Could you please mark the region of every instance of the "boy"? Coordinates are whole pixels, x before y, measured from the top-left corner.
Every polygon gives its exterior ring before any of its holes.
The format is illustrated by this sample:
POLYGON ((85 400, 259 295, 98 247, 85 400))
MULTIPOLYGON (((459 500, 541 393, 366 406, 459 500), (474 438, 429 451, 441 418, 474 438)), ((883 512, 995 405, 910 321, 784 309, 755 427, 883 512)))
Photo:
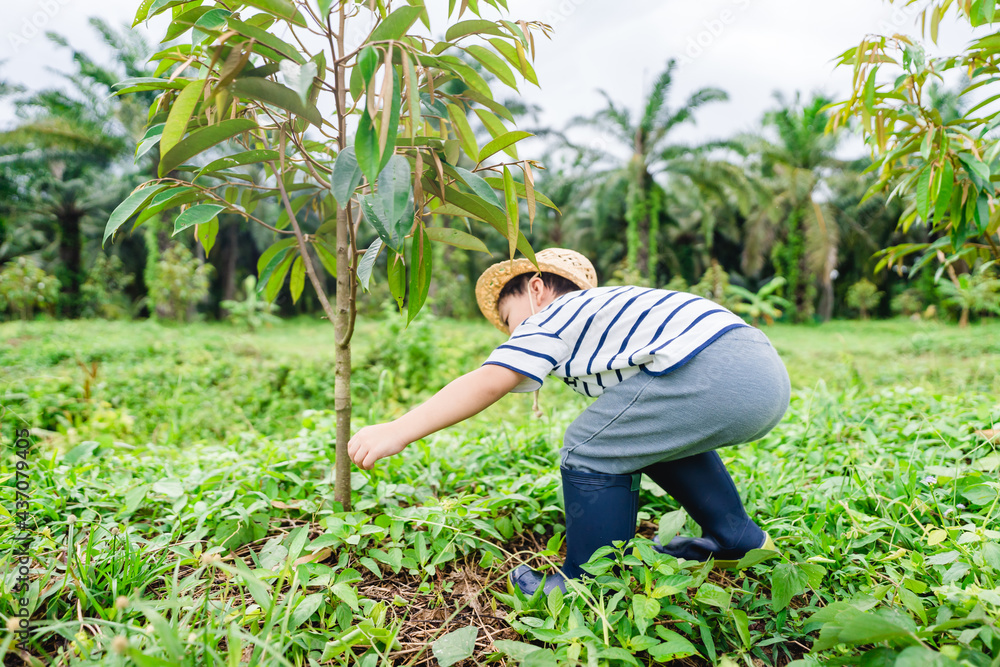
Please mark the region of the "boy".
POLYGON ((527 258, 497 263, 484 272, 477 284, 477 301, 486 318, 511 338, 495 349, 481 367, 451 382, 429 400, 393 422, 364 427, 349 442, 349 455, 359 467, 370 470, 378 459, 400 452, 409 443, 480 412, 508 392, 536 391, 550 372, 595 401, 567 428, 561 453, 561 471, 566 519, 566 559, 561 571, 544 576, 522 564, 508 578, 529 597, 541 585, 545 593, 584 573, 581 567, 598 548, 635 536, 640 476, 645 473, 675 499, 702 528, 702 538, 676 538, 656 549, 679 558, 702 561, 712 558, 722 567, 731 567, 752 548, 775 548, 769 536, 746 514, 739 495, 716 449, 759 439, 779 422, 788 406, 790 387, 786 369, 765 335, 716 303, 687 293, 636 287, 597 287, 595 269, 583 255, 566 249, 545 249, 536 255, 541 274, 527 258))

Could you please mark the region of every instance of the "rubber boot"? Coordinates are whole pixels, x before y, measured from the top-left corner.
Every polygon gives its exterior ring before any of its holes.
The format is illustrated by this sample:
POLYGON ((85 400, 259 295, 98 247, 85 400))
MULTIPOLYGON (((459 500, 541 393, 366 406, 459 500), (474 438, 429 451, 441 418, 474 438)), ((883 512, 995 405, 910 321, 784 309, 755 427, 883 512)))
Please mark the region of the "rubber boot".
POLYGON ((702 529, 702 538, 675 537, 665 546, 654 540, 656 550, 685 560, 704 561, 713 558, 718 567, 735 568, 740 559, 753 549, 776 549, 770 537, 747 515, 738 492, 719 454, 715 450, 677 460, 655 463, 641 470, 676 500, 702 529))
POLYGON ((511 572, 508 579, 509 591, 516 586, 529 598, 541 585, 546 595, 557 586, 566 592, 565 580, 587 574, 580 566, 588 561, 596 550, 617 540, 628 541, 635 535, 641 474, 607 474, 573 470, 561 466, 561 472, 566 522, 566 559, 560 573, 552 569, 543 574, 522 565, 511 572))

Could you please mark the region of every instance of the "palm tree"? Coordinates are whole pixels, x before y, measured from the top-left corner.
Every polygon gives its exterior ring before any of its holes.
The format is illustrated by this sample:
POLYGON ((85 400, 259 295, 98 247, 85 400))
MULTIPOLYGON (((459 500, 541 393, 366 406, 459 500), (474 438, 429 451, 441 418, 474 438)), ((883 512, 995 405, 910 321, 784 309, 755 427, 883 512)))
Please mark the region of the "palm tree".
POLYGON ((678 178, 690 183, 718 183, 713 162, 701 158, 722 144, 692 147, 670 142, 671 132, 685 123, 694 121, 695 111, 706 104, 727 100, 729 95, 717 88, 703 88, 693 93, 684 104, 674 110, 666 104, 671 87, 676 61, 671 59, 658 77, 636 121, 629 109, 620 107, 602 90, 607 106, 592 116, 575 118, 571 126, 587 125, 598 129, 604 137, 629 153, 630 157, 623 163, 609 147, 596 150, 599 160, 611 166, 594 174, 599 184, 593 195, 599 200, 595 206, 598 217, 606 215, 612 202, 624 200, 625 242, 625 269, 655 283, 660 250, 658 246, 659 228, 666 211, 667 199, 663 184, 657 182, 657 177, 663 177, 668 181, 678 178))
MULTIPOLYGON (((53 245, 60 261, 67 315, 78 315, 80 287, 85 278, 82 257, 86 236, 83 219, 122 196, 106 187, 95 188, 93 184, 105 181, 106 170, 131 152, 131 148, 141 135, 152 93, 121 99, 112 96, 114 84, 123 77, 147 75, 144 63, 149 51, 140 36, 127 30, 119 33, 97 18, 90 22, 116 56, 112 68, 99 66, 84 53, 73 50, 74 72, 65 75, 69 85, 67 90, 52 88, 15 96, 14 103, 20 122, 12 129, 0 134, 0 161, 11 168, 32 169, 42 176, 24 185, 10 211, 10 226, 20 230, 17 236, 30 242, 27 247, 5 242, 6 251, 41 252, 53 245), (38 231, 46 241, 40 245, 38 231)), ((48 37, 57 46, 71 48, 64 37, 50 33, 48 37)))
POLYGON ((755 293, 743 287, 735 285, 728 285, 727 290, 731 296, 741 300, 732 307, 734 312, 749 316, 753 325, 758 326, 759 321, 762 317, 768 325, 773 324, 775 319, 781 317, 782 312, 779 308, 787 308, 791 306, 790 302, 776 294, 777 290, 784 286, 786 282, 783 277, 778 276, 770 280, 755 293))
POLYGON ((959 326, 963 328, 968 326, 970 313, 990 312, 1000 315, 1000 280, 993 275, 991 269, 996 261, 990 261, 980 265, 971 273, 956 275, 953 271, 949 272, 951 280, 943 282, 938 286, 943 297, 943 303, 958 306, 961 310, 959 326))
POLYGON ((800 321, 813 315, 816 283, 827 296, 832 297, 832 276, 838 260, 839 225, 836 213, 827 201, 828 179, 843 169, 844 164, 833 156, 839 141, 839 134, 826 132, 828 114, 823 109, 829 102, 818 95, 806 104, 802 104, 798 95, 790 104, 778 93, 780 108, 764 115, 763 128, 773 130, 772 137, 762 135, 746 135, 740 138, 750 158, 749 165, 756 173, 760 187, 757 209, 746 222, 742 268, 749 275, 758 275, 769 256, 777 273, 787 280, 789 292, 794 303, 795 318, 800 321))

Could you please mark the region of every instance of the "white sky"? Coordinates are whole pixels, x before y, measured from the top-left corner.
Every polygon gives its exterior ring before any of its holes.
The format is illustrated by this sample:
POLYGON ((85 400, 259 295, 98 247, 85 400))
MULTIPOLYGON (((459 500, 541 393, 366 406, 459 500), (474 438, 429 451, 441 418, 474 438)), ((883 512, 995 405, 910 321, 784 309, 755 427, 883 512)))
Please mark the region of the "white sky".
MULTIPOLYGON (((674 139, 693 143, 756 128, 763 112, 774 106, 773 91, 783 91, 789 99, 795 92, 821 91, 838 100, 849 88, 850 70, 832 66, 835 56, 857 43, 867 32, 920 34, 912 13, 880 0, 839 0, 835 3, 812 0, 621 0, 509 0, 511 18, 537 19, 553 25, 555 32, 551 40, 536 36, 538 51, 535 65, 542 89, 526 83, 520 87, 525 100, 543 107, 542 123, 558 128, 578 114, 591 114, 604 105, 596 89, 603 88, 617 101, 635 110, 669 57, 682 59, 668 103, 677 105, 696 89, 713 85, 729 92, 731 101, 704 107, 697 116, 698 124, 686 126, 674 139)), ((68 52, 51 44, 41 32, 51 30, 71 37, 71 44, 104 61, 98 37, 86 21, 89 16, 100 16, 115 24, 130 23, 139 0, 0 0, 0 75, 1 79, 34 87, 58 85, 59 77, 50 70, 68 70, 70 63, 68 52)), ((972 35, 968 29, 949 22, 941 26, 941 52, 958 53, 972 35)), ((14 119, 11 106, 0 104, 0 129, 9 126, 14 119)), ((164 23, 158 20, 142 31, 153 40, 162 32, 164 23)), ((429 5, 446 6, 443 0, 428 0, 429 5)), ((443 23, 437 22, 435 33, 443 32, 443 23)))

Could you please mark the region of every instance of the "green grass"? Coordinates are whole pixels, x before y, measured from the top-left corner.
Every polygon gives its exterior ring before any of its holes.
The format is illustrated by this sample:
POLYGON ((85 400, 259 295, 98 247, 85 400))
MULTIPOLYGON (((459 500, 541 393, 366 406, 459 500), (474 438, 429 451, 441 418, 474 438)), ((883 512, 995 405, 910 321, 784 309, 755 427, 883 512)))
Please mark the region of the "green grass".
MULTIPOLYGON (((473 420, 415 443, 370 472, 353 472, 354 508, 346 513, 332 499, 332 326, 300 319, 251 336, 219 323, 174 327, 150 323, 61 322, 0 325, 4 442, 24 422, 36 427, 31 465, 33 538, 30 605, 37 635, 31 651, 47 664, 414 664, 435 664, 434 649, 473 655, 460 665, 498 661, 523 665, 652 664, 674 658, 688 664, 859 664, 997 665, 1000 658, 1000 533, 996 533, 1000 453, 976 432, 999 422, 1000 325, 990 322, 964 330, 945 325, 896 321, 766 329, 789 368, 795 391, 785 420, 760 442, 721 451, 753 516, 775 537, 782 555, 734 574, 691 569, 648 548, 660 517, 677 506, 645 479, 638 537, 590 566, 598 577, 571 593, 527 600, 505 594, 504 576, 520 562, 561 562, 562 520, 557 456, 564 429, 588 402, 557 382, 545 383, 542 419, 531 417, 530 395, 509 396, 473 420), (87 398, 80 362, 99 365, 87 398), (620 578, 607 570, 615 561, 624 568, 620 578)), ((355 426, 396 416, 460 373, 473 369, 503 337, 486 324, 423 320, 400 334, 397 321, 363 323, 356 334, 355 426)), ((5 575, 0 615, 11 614, 13 520, 0 512, 0 569, 5 575)), ((6 456, 0 468, 6 512, 13 509, 14 459, 6 456)))

